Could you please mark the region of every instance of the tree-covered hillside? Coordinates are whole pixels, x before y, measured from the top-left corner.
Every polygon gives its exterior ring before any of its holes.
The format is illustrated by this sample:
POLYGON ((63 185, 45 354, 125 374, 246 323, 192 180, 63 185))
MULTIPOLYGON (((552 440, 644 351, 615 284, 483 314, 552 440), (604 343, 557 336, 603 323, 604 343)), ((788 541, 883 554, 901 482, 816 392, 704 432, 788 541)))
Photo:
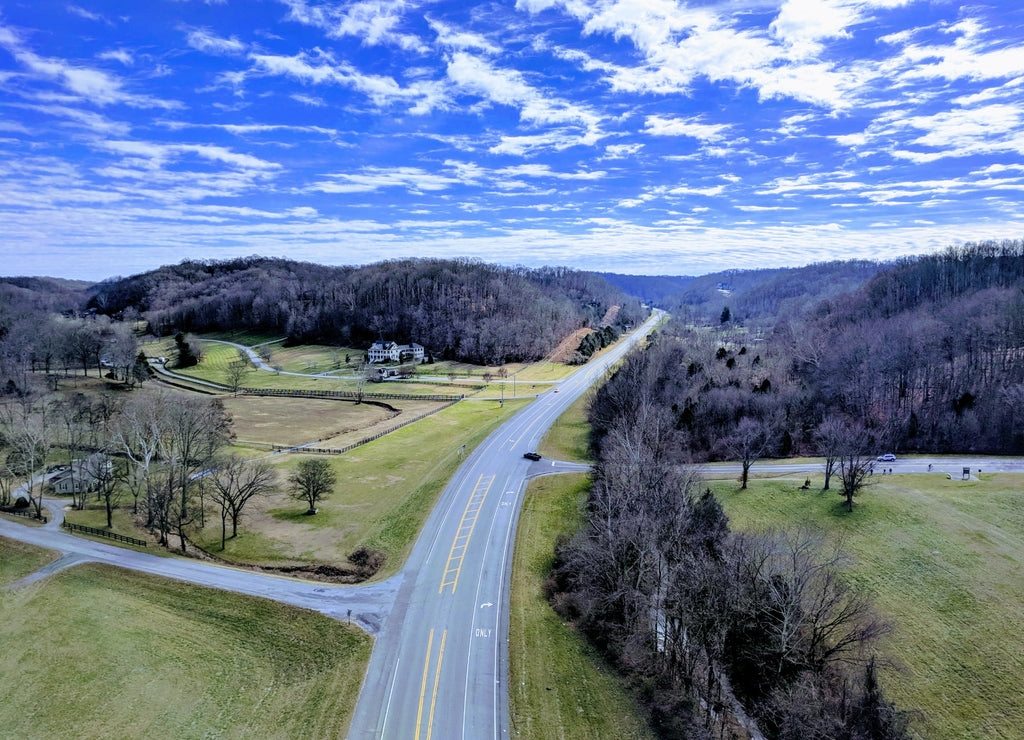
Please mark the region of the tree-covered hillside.
MULTIPOLYGON (((1024 242, 968 246, 925 257, 903 260, 884 268, 855 291, 813 304, 801 312, 784 314, 756 335, 729 323, 712 332, 679 318, 663 330, 655 347, 627 362, 620 374, 599 393, 591 415, 599 435, 607 430, 606 418, 637 394, 637 385, 674 419, 674 427, 686 433, 680 455, 698 460, 736 458, 741 445, 740 425, 749 430, 754 422, 767 437, 762 455, 820 454, 819 427, 830 415, 867 428, 876 453, 903 450, 1024 454, 1024 242)), ((776 278, 791 283, 797 271, 776 278)))
POLYGON ((101 285, 90 306, 111 316, 137 310, 155 333, 223 331, 241 329, 286 335, 290 341, 365 345, 379 338, 418 342, 439 356, 488 364, 538 359, 549 353, 564 336, 581 327, 597 327, 611 306, 620 306, 615 321, 622 326, 638 322, 642 315, 640 303, 595 274, 560 268, 529 269, 501 267, 468 260, 405 260, 384 262, 361 267, 331 267, 285 260, 254 257, 223 262, 187 262, 101 285))

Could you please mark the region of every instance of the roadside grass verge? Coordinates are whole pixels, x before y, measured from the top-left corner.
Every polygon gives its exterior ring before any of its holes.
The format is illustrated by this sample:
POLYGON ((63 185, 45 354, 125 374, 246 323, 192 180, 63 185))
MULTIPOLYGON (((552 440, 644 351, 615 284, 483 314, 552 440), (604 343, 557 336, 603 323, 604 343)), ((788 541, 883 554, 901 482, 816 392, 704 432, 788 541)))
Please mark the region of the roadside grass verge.
POLYGON ((538 450, 544 457, 574 462, 588 463, 593 462, 590 452, 589 439, 590 427, 587 421, 587 411, 592 396, 589 391, 575 401, 556 421, 545 436, 538 450))
POLYGON ((542 477, 532 482, 527 491, 518 526, 512 571, 509 651, 511 736, 526 738, 562 738, 566 740, 600 738, 654 738, 632 700, 598 653, 563 623, 543 597, 543 584, 553 566, 555 542, 560 535, 572 535, 580 525, 589 482, 586 476, 577 474, 542 477))
POLYGON ((35 571, 60 557, 57 552, 16 541, 0 537, 0 587, 11 583, 35 571))
POLYGON ((711 483, 735 529, 753 531, 803 524, 820 528, 841 543, 854 560, 848 571, 849 578, 870 594, 878 610, 893 624, 894 630, 882 645, 883 652, 895 665, 883 673, 883 688, 900 707, 915 712, 914 732, 921 738, 1019 738, 1024 722, 1024 594, 1024 510, 1019 503, 1024 474, 983 474, 980 481, 947 480, 941 473, 879 477, 855 499, 855 510, 848 514, 837 491, 821 492, 822 475, 811 476, 811 489, 800 491, 801 480, 753 480, 746 492, 733 483, 711 483))
POLYGON ((9 701, 0 702, 0 726, 5 736, 26 738, 141 737, 230 738, 255 737, 321 738, 345 736, 373 642, 358 630, 314 612, 251 597, 232 594, 96 564, 84 564, 14 592, 0 592, 0 683, 18 690, 9 701))

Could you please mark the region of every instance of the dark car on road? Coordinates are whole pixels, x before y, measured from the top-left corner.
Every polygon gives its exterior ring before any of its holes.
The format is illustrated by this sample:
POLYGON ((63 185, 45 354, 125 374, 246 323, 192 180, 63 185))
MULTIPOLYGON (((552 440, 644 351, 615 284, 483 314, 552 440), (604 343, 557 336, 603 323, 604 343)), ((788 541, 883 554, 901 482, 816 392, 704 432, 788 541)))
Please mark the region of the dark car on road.
POLYGON ((523 457, 530 460, 536 461, 540 460, 542 456, 536 452, 531 452, 524 453, 523 457))

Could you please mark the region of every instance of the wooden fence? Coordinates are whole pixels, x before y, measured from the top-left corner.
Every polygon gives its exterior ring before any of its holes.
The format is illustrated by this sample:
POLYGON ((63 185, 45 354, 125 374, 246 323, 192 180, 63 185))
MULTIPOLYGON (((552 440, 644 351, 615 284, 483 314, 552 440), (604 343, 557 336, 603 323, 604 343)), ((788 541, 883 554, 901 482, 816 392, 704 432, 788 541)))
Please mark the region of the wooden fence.
POLYGON ((429 416, 437 413, 457 403, 462 397, 457 397, 444 405, 413 418, 408 419, 399 424, 395 425, 375 434, 341 448, 304 447, 296 447, 281 445, 274 445, 275 450, 280 451, 288 450, 301 453, 324 454, 336 455, 345 453, 382 437, 429 416))
POLYGON ((41 519, 42 523, 47 523, 48 520, 46 516, 39 517, 30 509, 17 509, 5 507, 0 509, 0 512, 11 515, 35 519, 41 519))
POLYGON ((355 400, 399 400, 449 402, 455 402, 465 398, 465 394, 455 395, 433 394, 425 394, 421 395, 413 394, 385 393, 360 393, 353 391, 331 391, 275 389, 240 388, 239 392, 249 395, 262 396, 355 400))
POLYGON ((76 531, 88 534, 102 537, 142 547, 147 547, 147 542, 143 540, 102 529, 81 525, 74 524, 64 521, 61 525, 70 531, 76 531))

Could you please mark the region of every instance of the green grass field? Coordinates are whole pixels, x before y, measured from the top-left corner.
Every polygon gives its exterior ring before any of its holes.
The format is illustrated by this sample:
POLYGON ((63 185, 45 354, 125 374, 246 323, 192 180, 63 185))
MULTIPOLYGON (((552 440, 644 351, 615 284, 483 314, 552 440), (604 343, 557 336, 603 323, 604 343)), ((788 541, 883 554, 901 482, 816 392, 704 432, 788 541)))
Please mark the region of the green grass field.
POLYGON ((0 591, 0 684, 5 687, 5 700, 0 703, 0 736, 21 738, 150 737, 209 738, 305 738, 344 737, 373 645, 371 639, 356 629, 316 613, 250 597, 231 594, 95 564, 86 563, 18 591, 0 591))
POLYGON ((981 475, 981 481, 965 482, 924 474, 879 478, 857 498, 853 514, 844 512, 839 494, 820 491, 821 477, 812 477, 812 489, 799 491, 802 480, 753 480, 746 492, 731 482, 712 483, 735 529, 756 530, 804 524, 821 528, 840 541, 854 560, 848 576, 871 595, 879 611, 893 623, 894 631, 883 644, 883 651, 896 665, 883 673, 883 687, 898 705, 915 713, 914 729, 918 737, 940 740, 958 738, 1019 738, 1024 724, 1024 561, 1024 509, 1021 505, 1024 474, 981 475))
MULTIPOLYGON (((528 402, 508 400, 503 407, 496 403, 460 403, 345 454, 325 457, 337 473, 336 492, 320 504, 317 516, 304 516, 305 505, 287 497, 283 489, 276 495, 246 510, 238 538, 228 541, 226 550, 221 553, 219 519, 194 538, 200 546, 232 561, 269 565, 304 563, 344 564, 348 555, 363 544, 384 552, 388 558, 379 578, 394 573, 402 565, 438 496, 463 459, 462 444, 469 452, 495 428, 528 402)), ((280 458, 281 481, 301 457, 297 454, 280 458)))
POLYGON ((556 538, 561 534, 571 534, 579 527, 582 519, 581 510, 589 483, 585 475, 544 476, 530 484, 519 522, 512 572, 509 651, 511 736, 526 738, 554 738, 588 740, 592 738, 641 739, 653 738, 630 696, 615 678, 615 674, 583 639, 567 627, 555 613, 542 595, 542 585, 552 566, 556 538))
POLYGON ((11 583, 31 573, 59 557, 58 553, 16 541, 0 538, 0 587, 11 583))

